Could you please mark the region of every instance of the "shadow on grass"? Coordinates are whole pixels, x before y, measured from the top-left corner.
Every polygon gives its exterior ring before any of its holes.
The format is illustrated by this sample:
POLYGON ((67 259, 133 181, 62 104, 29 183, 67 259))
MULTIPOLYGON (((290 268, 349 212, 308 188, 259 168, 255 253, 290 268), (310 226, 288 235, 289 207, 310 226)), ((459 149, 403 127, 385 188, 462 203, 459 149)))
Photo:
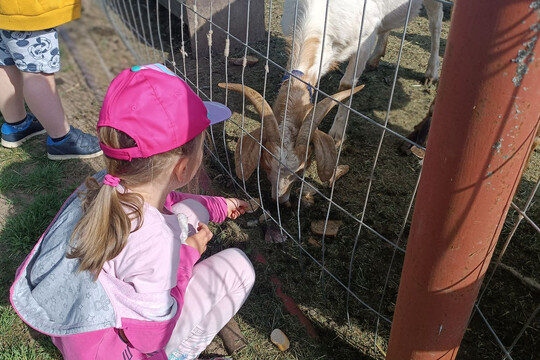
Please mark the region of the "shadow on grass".
POLYGON ((2 349, 3 355, 14 358, 42 359, 46 358, 59 359, 60 355, 47 336, 39 333, 22 324, 11 308, 9 300, 9 290, 13 282, 16 271, 52 220, 63 203, 87 175, 92 175, 95 171, 85 162, 77 160, 54 162, 47 159, 44 147, 37 145, 37 140, 32 140, 21 148, 13 149, 0 148, 0 209, 2 213, 2 221, 0 229, 0 269, 0 307, 4 307, 1 324, 4 338, 2 349), (29 346, 30 337, 40 345, 38 347, 29 346), (6 322, 13 325, 4 329, 6 322))

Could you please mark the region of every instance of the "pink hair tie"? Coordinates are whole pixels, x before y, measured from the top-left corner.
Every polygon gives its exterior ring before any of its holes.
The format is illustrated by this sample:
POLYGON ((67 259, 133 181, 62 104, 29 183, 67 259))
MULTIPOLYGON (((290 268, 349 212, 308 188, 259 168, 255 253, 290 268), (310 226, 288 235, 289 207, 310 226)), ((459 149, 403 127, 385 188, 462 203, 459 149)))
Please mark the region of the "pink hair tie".
POLYGON ((103 184, 106 185, 108 185, 112 187, 115 187, 119 185, 120 180, 119 178, 109 174, 106 174, 104 178, 103 184))

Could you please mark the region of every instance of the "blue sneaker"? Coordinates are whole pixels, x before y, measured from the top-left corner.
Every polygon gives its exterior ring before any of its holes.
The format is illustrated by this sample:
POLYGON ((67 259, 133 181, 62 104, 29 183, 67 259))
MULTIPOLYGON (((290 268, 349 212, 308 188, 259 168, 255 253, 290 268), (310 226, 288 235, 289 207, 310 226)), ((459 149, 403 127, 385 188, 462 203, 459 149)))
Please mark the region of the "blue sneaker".
POLYGON ((97 137, 83 132, 82 131, 71 126, 69 132, 65 138, 58 142, 53 142, 51 138, 47 136, 47 148, 48 158, 52 160, 81 159, 84 159, 96 157, 102 155, 102 151, 99 145, 97 137))
POLYGON ((20 124, 16 125, 11 125, 7 123, 4 123, 1 128, 1 145, 7 148, 16 148, 29 139, 33 137, 46 132, 42 125, 38 121, 33 114, 28 113, 26 118, 24 122, 20 124))

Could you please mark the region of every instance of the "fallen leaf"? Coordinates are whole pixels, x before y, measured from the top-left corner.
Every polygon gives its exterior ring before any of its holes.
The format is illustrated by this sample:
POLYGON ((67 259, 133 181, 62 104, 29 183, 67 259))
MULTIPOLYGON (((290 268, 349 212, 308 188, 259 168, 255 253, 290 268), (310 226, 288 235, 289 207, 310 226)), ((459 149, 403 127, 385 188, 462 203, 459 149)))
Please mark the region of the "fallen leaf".
POLYGON ((308 244, 312 245, 312 246, 320 248, 321 246, 321 245, 318 241, 311 237, 309 237, 308 240, 308 244))
POLYGON ((274 329, 271 334, 270 338, 273 344, 277 346, 279 350, 284 351, 285 351, 289 348, 290 344, 289 340, 285 334, 279 329, 274 329))
POLYGON ((423 159, 425 155, 425 151, 421 149, 414 145, 410 148, 411 153, 413 153, 417 158, 422 159, 423 159))
POLYGON ((311 230, 314 234, 319 235, 323 235, 323 234, 330 237, 335 237, 342 223, 342 221, 338 220, 328 220, 326 227, 326 233, 324 233, 324 229, 325 221, 323 220, 319 220, 311 223, 311 230))
POLYGON ((266 221, 270 219, 270 217, 265 214, 267 213, 263 213, 259 218, 259 223, 261 223, 262 224, 268 222, 266 221))
MULTIPOLYGON (((251 66, 257 63, 258 63, 259 59, 257 57, 253 56, 247 56, 246 59, 246 64, 247 66, 251 66)), ((232 65, 241 66, 243 65, 244 57, 239 57, 241 58, 229 58, 229 61, 232 65)))

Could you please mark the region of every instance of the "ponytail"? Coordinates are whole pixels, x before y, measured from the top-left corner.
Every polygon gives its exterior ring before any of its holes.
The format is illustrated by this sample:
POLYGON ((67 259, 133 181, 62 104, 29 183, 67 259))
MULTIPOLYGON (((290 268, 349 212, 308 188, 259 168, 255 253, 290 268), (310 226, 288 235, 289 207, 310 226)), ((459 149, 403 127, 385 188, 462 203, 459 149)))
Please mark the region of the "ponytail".
POLYGON ((78 223, 71 237, 72 250, 67 254, 67 258, 80 258, 79 272, 87 270, 94 274, 95 280, 105 262, 117 256, 125 246, 132 227, 132 221, 135 220, 136 226, 134 232, 142 226, 142 209, 144 201, 141 195, 134 193, 121 193, 114 187, 99 184, 93 177, 89 177, 85 183, 88 190, 83 194, 83 210, 85 214, 78 223))

